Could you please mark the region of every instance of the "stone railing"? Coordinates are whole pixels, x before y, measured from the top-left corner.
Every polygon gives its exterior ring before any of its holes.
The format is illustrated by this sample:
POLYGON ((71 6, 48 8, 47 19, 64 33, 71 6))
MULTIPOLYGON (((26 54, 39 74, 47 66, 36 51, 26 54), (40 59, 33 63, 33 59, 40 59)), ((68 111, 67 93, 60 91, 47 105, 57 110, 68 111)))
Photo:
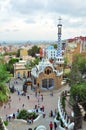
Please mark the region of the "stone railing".
POLYGON ((66 127, 70 130, 73 130, 74 126, 74 122, 70 122, 70 119, 65 112, 62 107, 61 101, 59 96, 58 103, 58 111, 61 119, 65 127, 66 127))
POLYGON ((47 128, 45 126, 41 125, 37 127, 36 130, 47 130, 47 128))

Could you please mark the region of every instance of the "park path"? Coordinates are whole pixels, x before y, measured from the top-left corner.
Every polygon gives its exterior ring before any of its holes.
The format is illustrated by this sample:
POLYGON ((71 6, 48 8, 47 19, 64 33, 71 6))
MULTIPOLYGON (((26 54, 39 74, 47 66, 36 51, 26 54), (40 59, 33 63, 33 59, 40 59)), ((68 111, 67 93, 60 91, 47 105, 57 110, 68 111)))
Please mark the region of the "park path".
MULTIPOLYGON (((33 129, 41 124, 41 125, 45 125, 48 130, 49 128, 49 124, 51 120, 53 123, 54 119, 54 118, 49 117, 49 114, 52 109, 53 112, 56 108, 57 110, 57 105, 58 97, 59 97, 61 92, 64 90, 68 90, 68 86, 66 86, 68 85, 64 86, 58 90, 54 90, 53 92, 53 96, 49 95, 52 93, 49 91, 44 92, 40 93, 43 94, 43 101, 40 100, 39 103, 40 107, 42 106, 46 107, 45 108, 46 117, 44 118, 41 116, 37 121, 30 125, 27 124, 23 122, 17 121, 13 121, 9 122, 9 125, 7 126, 8 130, 28 130, 29 127, 33 128, 33 129)), ((21 110, 23 108, 22 106, 24 103, 24 108, 28 110, 31 109, 32 109, 36 106, 34 105, 38 105, 38 100, 35 96, 35 94, 30 88, 29 86, 28 91, 26 96, 17 95, 19 94, 16 92, 12 94, 11 93, 11 98, 10 107, 9 104, 6 104, 6 108, 4 108, 4 105, 1 109, 0 114, 3 118, 4 120, 6 116, 6 115, 13 114, 11 113, 17 112, 17 109, 21 110), (29 95, 30 99, 28 101, 27 95, 29 95)), ((21 90, 22 88, 23 81, 19 80, 18 79, 18 84, 16 84, 14 85, 16 89, 21 90)), ((10 86, 12 86, 14 81, 13 79, 10 83, 10 86)))
MULTIPOLYGON (((46 115, 44 119, 42 116, 36 121, 32 124, 30 124, 30 125, 24 122, 19 121, 15 121, 15 120, 8 123, 10 124, 7 126, 8 130, 28 130, 28 128, 32 128, 34 130, 34 128, 40 125, 44 125, 47 129, 48 130, 49 130, 49 125, 50 121, 54 122, 54 118, 53 117, 49 117, 49 114, 52 109, 53 112, 56 108, 57 110, 57 105, 58 99, 62 91, 67 90, 69 90, 69 88, 68 85, 64 86, 58 90, 54 90, 53 92, 53 96, 50 95, 50 91, 43 92, 40 94, 43 94, 43 101, 40 100, 39 104, 41 108, 42 104, 45 108, 45 111, 46 115)), ((16 110, 19 109, 21 110, 23 108, 22 106, 24 103, 24 108, 28 110, 31 109, 32 109, 36 106, 34 105, 38 105, 38 100, 35 96, 35 93, 29 88, 31 87, 28 87, 28 91, 26 96, 22 96, 17 94, 17 92, 16 92, 12 94, 11 93, 11 98, 10 107, 9 104, 6 104, 6 108, 4 108, 4 106, 0 108, 0 116, 2 116, 4 120, 7 117, 5 116, 13 113, 18 111, 16 110), (27 95, 29 95, 30 99, 28 101, 27 95)), ((20 89, 21 91, 23 83, 23 81, 19 80, 18 80, 18 84, 15 84, 15 88, 19 90, 20 89)), ((12 86, 14 81, 13 79, 10 83, 10 86, 12 86)), ((81 130, 86 130, 86 128, 85 127, 81 130)), ((85 126, 85 122, 84 121, 84 126, 85 126)))

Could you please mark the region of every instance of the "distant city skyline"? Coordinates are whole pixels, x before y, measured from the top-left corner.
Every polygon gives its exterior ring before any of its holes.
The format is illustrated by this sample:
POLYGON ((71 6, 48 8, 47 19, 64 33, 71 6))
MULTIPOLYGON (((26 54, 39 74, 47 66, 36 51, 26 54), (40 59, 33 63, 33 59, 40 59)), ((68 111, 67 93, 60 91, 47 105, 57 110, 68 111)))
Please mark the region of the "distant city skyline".
POLYGON ((58 18, 61 17, 62 19, 62 26, 63 24, 62 31, 62 40, 65 39, 72 38, 78 36, 86 36, 86 1, 84 0, 82 3, 82 0, 39 0, 0 0, 0 41, 20 41, 24 40, 26 41, 30 40, 35 41, 43 40, 48 41, 56 41, 58 37, 57 36, 58 28, 57 30, 58 18))

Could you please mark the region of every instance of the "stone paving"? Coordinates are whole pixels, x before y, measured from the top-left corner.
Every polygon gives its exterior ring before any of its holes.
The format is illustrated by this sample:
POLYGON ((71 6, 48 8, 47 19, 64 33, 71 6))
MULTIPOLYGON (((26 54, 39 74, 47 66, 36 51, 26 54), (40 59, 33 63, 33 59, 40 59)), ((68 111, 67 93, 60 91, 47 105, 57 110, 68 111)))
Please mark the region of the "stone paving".
MULTIPOLYGON (((51 110, 55 111, 53 110, 57 109, 57 104, 58 98, 63 90, 67 90, 70 88, 67 86, 68 85, 64 86, 60 89, 58 90, 54 90, 53 92, 53 96, 50 95, 50 91, 46 92, 42 92, 41 94, 43 94, 43 101, 40 100, 39 104, 41 108, 42 104, 45 108, 45 113, 46 115, 44 119, 42 116, 36 121, 32 124, 30 124, 30 125, 24 122, 14 120, 10 121, 8 127, 7 125, 8 130, 28 130, 28 128, 32 128, 34 130, 34 128, 40 125, 42 125, 46 126, 47 130, 49 130, 49 124, 51 120, 53 123, 54 119, 53 117, 49 117, 49 114, 51 110)), ((4 120, 6 118, 6 114, 8 115, 13 113, 18 111, 17 110, 17 109, 21 110, 23 108, 22 106, 24 103, 24 108, 28 110, 31 109, 32 109, 36 106, 34 105, 38 105, 38 100, 35 96, 35 93, 29 88, 31 87, 28 87, 28 91, 26 96, 18 95, 17 92, 13 93, 12 95, 11 93, 11 102, 9 107, 9 104, 6 104, 6 108, 4 108, 4 106, 0 108, 0 116, 2 116, 4 120), (28 100, 27 96, 29 93, 30 99, 28 100)), ((20 89, 21 91, 22 87, 23 81, 18 80, 18 84, 15 84, 15 88, 18 89, 20 89)), ((14 81, 12 80, 10 83, 11 87, 14 81)), ((85 130, 84 128, 83 130, 85 130)))

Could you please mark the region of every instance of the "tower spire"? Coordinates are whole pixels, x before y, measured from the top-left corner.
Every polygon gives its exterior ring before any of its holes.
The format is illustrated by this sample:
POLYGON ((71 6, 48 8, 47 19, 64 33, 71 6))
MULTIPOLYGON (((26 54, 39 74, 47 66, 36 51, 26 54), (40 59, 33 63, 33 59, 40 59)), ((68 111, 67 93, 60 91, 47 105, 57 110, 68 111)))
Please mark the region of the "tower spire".
POLYGON ((57 24, 58 30, 58 37, 57 50, 57 57, 62 57, 62 47, 61 40, 62 28, 61 20, 62 20, 60 16, 58 20, 59 20, 58 26, 57 24))

